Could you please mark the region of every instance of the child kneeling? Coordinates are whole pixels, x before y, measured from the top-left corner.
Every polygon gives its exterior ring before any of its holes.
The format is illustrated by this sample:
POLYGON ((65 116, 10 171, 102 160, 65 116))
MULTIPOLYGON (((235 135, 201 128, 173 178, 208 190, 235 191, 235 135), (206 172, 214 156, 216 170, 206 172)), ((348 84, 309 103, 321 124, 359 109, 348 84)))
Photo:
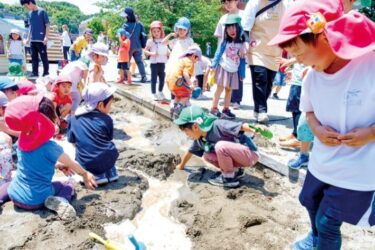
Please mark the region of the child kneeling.
POLYGON ((176 167, 182 170, 193 155, 201 157, 221 170, 221 174, 219 176, 209 179, 208 182, 213 185, 234 188, 239 186, 239 179, 244 173, 241 167, 251 166, 255 165, 259 158, 256 145, 253 142, 244 132, 255 133, 255 131, 249 127, 248 123, 237 122, 219 119, 215 116, 205 113, 202 108, 195 106, 191 106, 183 109, 178 119, 174 121, 186 135, 194 141, 188 152, 184 154, 181 164, 176 167))
POLYGON ((88 171, 95 175, 98 184, 104 184, 117 180, 118 176, 115 164, 119 154, 112 140, 114 127, 112 118, 108 115, 114 97, 113 95, 116 89, 104 83, 96 83, 90 85, 84 89, 82 97, 84 101, 83 106, 78 108, 75 115, 70 119, 67 137, 69 142, 74 143, 76 147, 76 160, 88 171))

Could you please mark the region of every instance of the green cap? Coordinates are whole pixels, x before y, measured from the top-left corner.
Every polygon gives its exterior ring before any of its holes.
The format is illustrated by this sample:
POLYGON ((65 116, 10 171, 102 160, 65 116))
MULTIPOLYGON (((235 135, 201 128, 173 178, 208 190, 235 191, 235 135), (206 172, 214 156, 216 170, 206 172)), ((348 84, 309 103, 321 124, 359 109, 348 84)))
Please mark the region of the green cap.
POLYGON ((197 123, 199 128, 204 132, 208 132, 212 127, 214 122, 217 118, 217 117, 210 114, 205 113, 203 109, 197 106, 191 106, 183 109, 180 114, 178 118, 173 122, 178 125, 183 125, 189 123, 197 123))
POLYGON ((236 24, 236 23, 240 24, 241 22, 241 17, 237 14, 228 14, 225 20, 224 19, 224 24, 227 25, 236 24))
POLYGON ((22 65, 20 65, 20 64, 16 62, 11 62, 13 63, 10 63, 8 67, 8 72, 9 70, 8 76, 18 77, 19 76, 24 76, 24 73, 22 71, 22 65))

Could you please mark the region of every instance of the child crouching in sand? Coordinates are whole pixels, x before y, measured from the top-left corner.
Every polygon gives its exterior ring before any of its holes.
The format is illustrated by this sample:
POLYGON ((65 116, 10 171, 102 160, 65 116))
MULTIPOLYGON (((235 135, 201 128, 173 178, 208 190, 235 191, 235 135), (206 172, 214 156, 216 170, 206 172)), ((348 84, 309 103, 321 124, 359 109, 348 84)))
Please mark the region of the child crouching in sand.
MULTIPOLYGON (((52 178, 55 172, 55 165, 64 165, 64 172, 69 175, 73 171, 82 176, 85 184, 88 189, 93 189, 97 186, 93 175, 87 171, 65 154, 61 146, 57 145, 54 141, 50 140, 55 135, 55 123, 58 119, 52 101, 40 95, 38 96, 22 96, 9 103, 6 109, 5 116, 5 121, 9 128, 16 131, 20 131, 20 135, 18 141, 18 159, 16 175, 7 188, 1 188, 2 192, 7 192, 14 204, 18 207, 27 210, 34 210, 46 207, 57 212, 59 217, 65 220, 69 220, 75 217, 76 213, 70 202, 74 196, 74 187, 69 183, 57 182, 52 182, 52 178)), ((6 197, 7 194, 1 193, 0 197, 6 197)))
POLYGON ((188 152, 184 155, 181 163, 176 167, 182 170, 193 155, 204 158, 207 161, 220 169, 221 173, 219 176, 209 179, 208 182, 213 185, 231 188, 239 187, 239 179, 244 173, 242 167, 249 167, 255 165, 259 158, 256 145, 252 142, 251 138, 246 135, 245 132, 256 133, 247 123, 237 122, 219 119, 214 115, 205 113, 202 108, 195 106, 184 108, 178 118, 174 121, 185 134, 194 141, 188 152))

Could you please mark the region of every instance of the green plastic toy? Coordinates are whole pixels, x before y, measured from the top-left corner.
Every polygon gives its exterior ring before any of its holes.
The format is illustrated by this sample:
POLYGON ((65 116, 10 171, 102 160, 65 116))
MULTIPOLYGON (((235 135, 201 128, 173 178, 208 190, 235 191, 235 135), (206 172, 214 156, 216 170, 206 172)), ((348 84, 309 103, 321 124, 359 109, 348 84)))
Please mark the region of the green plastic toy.
POLYGON ((255 130, 256 133, 258 133, 265 138, 270 140, 271 139, 273 138, 273 133, 269 130, 265 128, 259 127, 255 125, 249 124, 249 127, 255 130))

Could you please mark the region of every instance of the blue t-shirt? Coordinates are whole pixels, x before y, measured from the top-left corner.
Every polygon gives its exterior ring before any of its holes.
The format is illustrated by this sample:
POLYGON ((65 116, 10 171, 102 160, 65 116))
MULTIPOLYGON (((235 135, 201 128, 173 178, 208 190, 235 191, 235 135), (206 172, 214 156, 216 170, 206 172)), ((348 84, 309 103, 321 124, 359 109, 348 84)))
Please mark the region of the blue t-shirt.
POLYGON ((43 9, 38 7, 38 10, 32 11, 29 12, 30 33, 30 41, 33 42, 43 42, 46 34, 46 25, 50 24, 49 23, 49 20, 47 12, 43 9))
POLYGON ((55 171, 55 166, 58 159, 63 153, 63 148, 53 141, 49 141, 38 148, 31 152, 27 152, 17 149, 18 162, 16 176, 12 181, 8 189, 8 192, 11 199, 26 205, 42 205, 47 197, 55 194, 55 191, 51 181, 55 171))
POLYGON ((97 110, 92 111, 92 112, 78 116, 72 117, 69 122, 68 133, 67 132, 68 141, 76 145, 76 160, 79 164, 94 175, 99 175, 114 167, 119 154, 112 140, 113 138, 113 121, 110 116, 97 110))

